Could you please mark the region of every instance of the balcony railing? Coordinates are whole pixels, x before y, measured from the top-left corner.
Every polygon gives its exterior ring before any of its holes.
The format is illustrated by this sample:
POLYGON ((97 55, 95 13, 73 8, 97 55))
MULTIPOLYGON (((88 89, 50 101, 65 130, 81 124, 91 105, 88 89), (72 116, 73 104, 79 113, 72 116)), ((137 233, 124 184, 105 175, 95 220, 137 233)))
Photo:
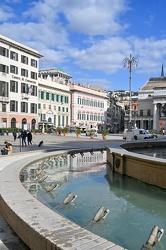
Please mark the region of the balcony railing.
POLYGON ((9 103, 10 99, 9 97, 1 96, 0 97, 0 102, 5 103, 9 103))

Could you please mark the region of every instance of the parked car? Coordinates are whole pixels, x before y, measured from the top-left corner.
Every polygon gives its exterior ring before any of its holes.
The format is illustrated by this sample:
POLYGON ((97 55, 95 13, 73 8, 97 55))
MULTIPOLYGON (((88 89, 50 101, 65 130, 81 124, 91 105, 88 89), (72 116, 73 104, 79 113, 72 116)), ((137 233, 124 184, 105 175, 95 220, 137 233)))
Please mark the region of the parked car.
MULTIPOLYGON (((147 139, 154 138, 154 135, 148 132, 150 131, 143 129, 132 129, 132 133, 133 133, 132 137, 133 137, 132 139, 136 140, 147 139)), ((123 133, 123 139, 126 139, 127 135, 127 133, 128 129, 125 129, 123 133)))

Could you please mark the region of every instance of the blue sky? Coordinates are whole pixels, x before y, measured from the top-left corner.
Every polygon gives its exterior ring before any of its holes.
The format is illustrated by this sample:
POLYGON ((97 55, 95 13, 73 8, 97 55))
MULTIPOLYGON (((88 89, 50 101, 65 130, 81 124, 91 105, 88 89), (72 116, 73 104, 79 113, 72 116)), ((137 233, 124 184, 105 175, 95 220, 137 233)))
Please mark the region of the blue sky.
POLYGON ((71 81, 85 85, 88 83, 100 86, 106 90, 129 90, 129 73, 128 69, 123 67, 123 60, 131 55, 140 60, 137 68, 132 70, 132 91, 138 91, 150 77, 157 77, 161 76, 161 68, 163 63, 166 73, 166 33, 165 18, 166 0, 78 0, 13 0, 3 0, 0 6, 0 33, 12 39, 22 43, 35 49, 44 56, 40 61, 40 69, 58 68, 62 69, 73 77, 71 81))

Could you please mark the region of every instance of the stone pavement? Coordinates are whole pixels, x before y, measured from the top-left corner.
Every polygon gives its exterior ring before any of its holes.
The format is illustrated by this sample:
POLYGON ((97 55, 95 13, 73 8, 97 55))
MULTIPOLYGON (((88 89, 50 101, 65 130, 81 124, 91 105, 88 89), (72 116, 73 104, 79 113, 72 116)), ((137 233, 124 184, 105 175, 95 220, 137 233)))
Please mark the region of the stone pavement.
MULTIPOLYGON (((99 148, 107 146, 115 147, 119 147, 119 145, 125 141, 122 138, 122 134, 112 134, 107 136, 107 140, 103 140, 101 135, 99 135, 93 139, 91 139, 82 134, 80 138, 77 138, 75 133, 70 133, 66 136, 60 135, 62 136, 57 136, 53 133, 49 134, 45 134, 33 135, 33 144, 29 146, 22 147, 20 139, 16 139, 14 143, 12 135, 4 136, 0 136, 0 148, 2 149, 6 140, 13 145, 13 154, 5 156, 0 155, 0 173, 5 166, 9 164, 24 158, 25 154, 29 156, 33 154, 37 154, 43 150, 63 150, 87 148, 99 148), (38 145, 41 140, 45 143, 39 148, 38 145)), ((0 212, 0 250, 27 250, 29 249, 18 237, 13 231, 7 223, 0 212)))

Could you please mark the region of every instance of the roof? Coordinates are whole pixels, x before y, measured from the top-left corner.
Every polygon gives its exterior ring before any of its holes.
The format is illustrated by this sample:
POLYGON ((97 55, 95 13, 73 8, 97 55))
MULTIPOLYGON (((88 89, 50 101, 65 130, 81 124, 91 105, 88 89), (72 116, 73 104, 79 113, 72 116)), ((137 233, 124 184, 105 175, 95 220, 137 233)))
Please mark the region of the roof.
POLYGON ((140 88, 140 91, 145 90, 152 90, 157 87, 157 88, 160 87, 166 87, 166 77, 157 77, 155 78, 151 78, 146 82, 142 88, 140 88))

